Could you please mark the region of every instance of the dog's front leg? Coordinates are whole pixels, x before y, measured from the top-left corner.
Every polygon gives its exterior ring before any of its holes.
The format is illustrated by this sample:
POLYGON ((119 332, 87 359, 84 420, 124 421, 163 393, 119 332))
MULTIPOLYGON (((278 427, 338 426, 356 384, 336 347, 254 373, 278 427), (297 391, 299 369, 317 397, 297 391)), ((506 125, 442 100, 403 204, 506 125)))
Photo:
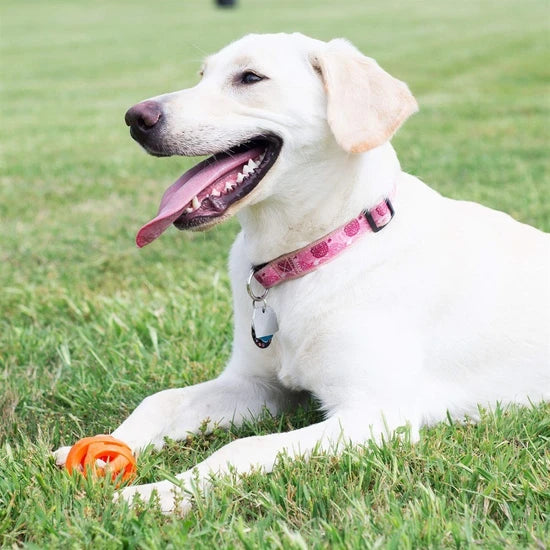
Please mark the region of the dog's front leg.
POLYGON ((249 437, 237 440, 223 447, 195 467, 177 476, 181 483, 180 487, 168 481, 128 487, 119 492, 116 498, 122 498, 131 503, 136 495, 147 502, 155 491, 158 496, 161 509, 166 513, 174 511, 187 512, 191 505, 188 491, 192 490, 195 477, 198 477, 199 489, 208 489, 211 476, 224 474, 233 471, 238 474, 247 473, 257 468, 264 472, 271 472, 280 453, 285 452, 292 458, 303 456, 308 457, 313 450, 336 450, 342 443, 352 441, 364 441, 370 437, 368 425, 358 429, 357 422, 352 420, 351 415, 347 420, 343 417, 335 416, 325 421, 305 428, 285 433, 249 437))
MULTIPOLYGON (((111 434, 128 444, 135 453, 152 444, 158 449, 162 447, 166 437, 177 440, 181 439, 204 428, 209 431, 215 426, 227 427, 232 423, 239 425, 246 418, 252 418, 258 415, 265 406, 274 415, 293 403, 296 396, 282 390, 280 386, 267 380, 234 373, 228 368, 220 377, 207 382, 183 388, 165 390, 145 398, 129 417, 111 434)), ((54 453, 57 465, 64 465, 70 447, 62 447, 54 453)))

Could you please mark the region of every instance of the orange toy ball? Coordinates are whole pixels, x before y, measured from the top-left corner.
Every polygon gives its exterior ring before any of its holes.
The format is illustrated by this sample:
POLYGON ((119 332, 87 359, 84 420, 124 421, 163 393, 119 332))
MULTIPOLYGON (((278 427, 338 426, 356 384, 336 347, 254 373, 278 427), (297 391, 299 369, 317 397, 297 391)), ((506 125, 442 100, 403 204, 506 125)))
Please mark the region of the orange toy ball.
POLYGON ((122 473, 121 482, 132 480, 137 474, 137 468, 136 461, 130 448, 123 442, 109 435, 98 435, 91 437, 83 438, 73 445, 67 457, 65 467, 70 474, 75 470, 80 472, 86 475, 88 469, 92 472, 94 476, 102 477, 109 473, 114 481, 122 473), (104 467, 97 464, 98 459, 106 463, 104 467))

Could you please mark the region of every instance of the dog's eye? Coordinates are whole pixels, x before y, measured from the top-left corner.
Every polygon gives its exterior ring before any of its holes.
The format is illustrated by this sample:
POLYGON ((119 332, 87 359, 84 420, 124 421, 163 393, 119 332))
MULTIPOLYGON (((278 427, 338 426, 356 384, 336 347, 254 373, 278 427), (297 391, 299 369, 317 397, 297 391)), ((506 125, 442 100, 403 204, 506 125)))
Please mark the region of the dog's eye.
POLYGON ((252 84, 260 81, 263 80, 263 77, 258 75, 255 73, 251 71, 246 71, 241 74, 239 78, 240 83, 245 84, 252 84))

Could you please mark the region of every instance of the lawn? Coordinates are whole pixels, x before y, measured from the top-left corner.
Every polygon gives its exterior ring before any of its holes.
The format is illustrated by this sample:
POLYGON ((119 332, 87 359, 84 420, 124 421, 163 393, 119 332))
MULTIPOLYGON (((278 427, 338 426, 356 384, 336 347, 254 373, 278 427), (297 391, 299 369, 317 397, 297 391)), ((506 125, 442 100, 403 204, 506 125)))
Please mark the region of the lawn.
MULTIPOLYGON (((3 0, 0 10, 2 142, 0 168, 0 546, 42 548, 364 548, 545 548, 550 546, 550 405, 483 413, 478 425, 447 423, 424 431, 420 445, 392 442, 381 448, 350 449, 337 459, 320 455, 307 464, 284 461, 271 476, 249 475, 236 486, 222 479, 207 496, 197 496, 195 509, 186 518, 164 517, 151 505, 132 510, 111 503, 113 486, 73 479, 54 467, 49 451, 84 436, 112 431, 149 392, 204 381, 220 372, 231 349, 231 313, 226 266, 228 248, 239 227, 235 221, 204 234, 182 233, 173 229, 143 251, 135 248, 134 232, 155 213, 160 193, 192 163, 182 158, 156 159, 145 155, 130 138, 122 118, 127 107, 144 98, 193 85, 202 57, 247 32, 300 31, 324 39, 343 35, 412 87, 421 108, 393 140, 404 168, 447 195, 478 201, 509 213, 520 220, 550 232, 549 168, 549 2, 541 0, 399 2, 395 0, 295 1, 240 0, 238 10, 216 10, 211 1, 3 0)), ((302 426, 319 418, 313 404, 290 416, 262 419, 240 428, 169 443, 162 453, 146 452, 139 460, 141 483, 181 472, 234 438, 302 426)))

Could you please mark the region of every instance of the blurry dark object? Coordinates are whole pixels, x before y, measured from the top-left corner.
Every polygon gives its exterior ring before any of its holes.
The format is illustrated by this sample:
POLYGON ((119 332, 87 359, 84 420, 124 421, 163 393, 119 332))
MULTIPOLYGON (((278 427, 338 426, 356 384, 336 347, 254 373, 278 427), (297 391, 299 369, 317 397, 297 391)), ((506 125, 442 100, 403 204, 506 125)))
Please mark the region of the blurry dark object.
POLYGON ((222 7, 235 7, 236 5, 236 0, 216 0, 216 2, 217 6, 222 7))

